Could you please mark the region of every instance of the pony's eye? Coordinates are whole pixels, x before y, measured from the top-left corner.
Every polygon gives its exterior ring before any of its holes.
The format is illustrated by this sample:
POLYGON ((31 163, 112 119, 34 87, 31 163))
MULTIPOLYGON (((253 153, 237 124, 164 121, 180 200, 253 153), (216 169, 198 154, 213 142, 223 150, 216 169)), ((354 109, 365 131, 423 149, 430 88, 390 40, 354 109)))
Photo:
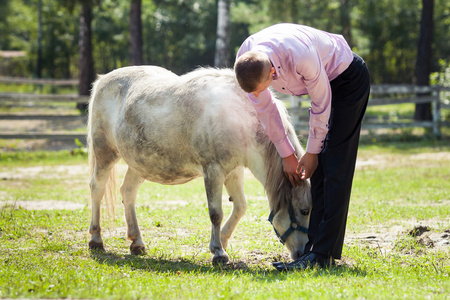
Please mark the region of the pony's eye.
POLYGON ((309 213, 309 209, 304 209, 299 211, 302 213, 300 214, 304 215, 308 215, 309 213))

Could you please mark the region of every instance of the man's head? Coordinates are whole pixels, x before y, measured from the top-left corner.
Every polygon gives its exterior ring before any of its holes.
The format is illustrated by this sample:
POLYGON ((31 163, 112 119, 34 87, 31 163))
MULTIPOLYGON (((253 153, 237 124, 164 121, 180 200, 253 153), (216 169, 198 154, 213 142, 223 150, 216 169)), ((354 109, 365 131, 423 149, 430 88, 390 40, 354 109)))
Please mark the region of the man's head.
POLYGON ((257 51, 248 51, 237 59, 234 66, 235 74, 240 86, 245 92, 254 94, 257 98, 263 90, 268 88, 272 80, 272 76, 275 71, 267 54, 257 51))

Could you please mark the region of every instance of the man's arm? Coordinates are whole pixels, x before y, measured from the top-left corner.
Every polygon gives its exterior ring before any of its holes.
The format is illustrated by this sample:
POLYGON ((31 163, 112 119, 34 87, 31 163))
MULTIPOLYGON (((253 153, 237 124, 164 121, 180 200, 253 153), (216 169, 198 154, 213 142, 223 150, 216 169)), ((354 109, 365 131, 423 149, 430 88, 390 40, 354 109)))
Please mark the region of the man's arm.
POLYGON ((282 121, 281 116, 276 103, 269 90, 268 89, 260 93, 259 97, 254 97, 254 95, 250 93, 248 95, 255 109, 263 127, 270 140, 273 142, 278 152, 282 158, 287 157, 293 154, 295 150, 287 136, 287 134, 282 121))
POLYGON ((261 93, 259 97, 256 97, 252 94, 248 94, 251 101, 256 111, 264 129, 269 138, 274 144, 278 152, 282 159, 284 173, 291 183, 294 188, 302 182, 301 176, 297 170, 298 168, 298 159, 295 154, 295 150, 287 135, 286 130, 283 124, 279 110, 269 90, 266 90, 261 93))

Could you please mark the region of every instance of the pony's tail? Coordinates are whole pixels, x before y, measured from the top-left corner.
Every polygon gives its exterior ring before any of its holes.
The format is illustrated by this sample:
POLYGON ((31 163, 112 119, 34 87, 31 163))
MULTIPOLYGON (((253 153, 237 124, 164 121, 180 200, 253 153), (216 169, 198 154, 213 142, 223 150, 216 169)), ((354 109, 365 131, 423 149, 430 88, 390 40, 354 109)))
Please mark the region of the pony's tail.
MULTIPOLYGON (((97 94, 97 88, 100 77, 99 77, 93 86, 89 103, 88 114, 87 134, 88 154, 89 172, 91 180, 91 186, 93 183, 93 178, 96 166, 96 161, 95 154, 93 149, 92 130, 92 113, 94 104, 97 94)), ((118 188, 117 179, 117 167, 118 166, 114 165, 111 170, 105 188, 105 192, 103 198, 105 201, 106 207, 110 221, 115 219, 115 204, 117 200, 117 186, 118 188)), ((92 200, 92 196, 90 199, 92 200)))

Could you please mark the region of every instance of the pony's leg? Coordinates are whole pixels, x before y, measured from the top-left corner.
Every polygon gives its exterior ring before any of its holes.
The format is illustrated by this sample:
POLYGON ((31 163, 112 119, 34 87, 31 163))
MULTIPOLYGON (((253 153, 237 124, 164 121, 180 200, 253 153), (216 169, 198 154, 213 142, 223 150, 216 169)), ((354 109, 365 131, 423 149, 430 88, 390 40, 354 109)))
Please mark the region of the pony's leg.
POLYGON ((95 162, 92 178, 90 182, 91 198, 92 207, 91 216, 91 221, 89 231, 91 235, 91 239, 89 243, 89 248, 92 249, 104 250, 103 241, 101 237, 100 216, 100 209, 101 201, 105 193, 107 183, 113 168, 119 157, 115 156, 113 157, 115 158, 107 162, 100 162, 97 158, 95 162))
POLYGON ((230 215, 221 230, 221 242, 225 250, 227 247, 228 241, 241 218, 244 216, 247 206, 245 198, 243 185, 244 179, 244 168, 238 168, 226 178, 224 184, 230 197, 230 201, 232 201, 233 205, 233 209, 230 215))
POLYGON ((210 246, 209 244, 210 251, 214 254, 213 260, 213 264, 220 263, 228 263, 229 258, 222 245, 220 234, 221 236, 220 227, 223 219, 222 200, 222 192, 224 180, 224 176, 221 167, 217 164, 211 164, 204 168, 204 178, 208 204, 209 214, 212 225, 210 246))
POLYGON ((139 255, 140 254, 145 254, 145 245, 142 240, 138 223, 136 215, 135 206, 135 202, 139 186, 141 185, 144 179, 140 176, 132 169, 128 167, 125 177, 121 186, 120 190, 122 197, 122 202, 124 206, 127 225, 127 237, 133 242, 130 246, 130 250, 131 254, 139 255))

